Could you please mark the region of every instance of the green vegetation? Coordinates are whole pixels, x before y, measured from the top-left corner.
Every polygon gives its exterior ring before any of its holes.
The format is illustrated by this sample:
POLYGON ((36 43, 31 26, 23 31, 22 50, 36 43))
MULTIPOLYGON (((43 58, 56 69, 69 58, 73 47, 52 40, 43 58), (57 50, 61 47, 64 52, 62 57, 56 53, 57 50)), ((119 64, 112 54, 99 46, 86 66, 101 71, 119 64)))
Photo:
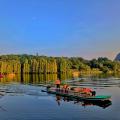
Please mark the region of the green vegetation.
POLYGON ((25 73, 26 74, 34 74, 32 73, 39 74, 50 74, 63 73, 65 74, 70 73, 75 71, 79 71, 81 73, 115 73, 120 72, 120 62, 118 61, 112 61, 107 58, 103 58, 101 57, 97 59, 94 59, 89 61, 84 59, 80 57, 69 57, 71 58, 65 57, 53 57, 41 56, 35 55, 37 56, 24 54, 22 55, 1 55, 0 58, 0 72, 4 74, 12 73, 21 74, 25 73))

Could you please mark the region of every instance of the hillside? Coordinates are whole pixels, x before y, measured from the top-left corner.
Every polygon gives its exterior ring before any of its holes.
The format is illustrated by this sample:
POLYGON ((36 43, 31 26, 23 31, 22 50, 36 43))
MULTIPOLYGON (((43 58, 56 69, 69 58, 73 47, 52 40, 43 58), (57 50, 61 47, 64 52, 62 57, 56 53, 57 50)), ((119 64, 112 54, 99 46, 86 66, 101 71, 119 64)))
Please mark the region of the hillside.
POLYGON ((118 53, 116 57, 115 60, 120 61, 120 53, 119 54, 118 53))

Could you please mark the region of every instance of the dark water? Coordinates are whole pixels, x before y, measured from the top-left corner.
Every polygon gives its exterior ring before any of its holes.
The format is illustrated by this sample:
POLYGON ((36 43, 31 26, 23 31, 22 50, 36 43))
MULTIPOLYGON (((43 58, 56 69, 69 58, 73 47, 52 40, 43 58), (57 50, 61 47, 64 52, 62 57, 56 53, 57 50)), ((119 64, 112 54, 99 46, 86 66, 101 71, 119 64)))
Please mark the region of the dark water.
MULTIPOLYGON (((112 95, 111 104, 105 105, 96 104, 90 103, 85 103, 81 101, 77 102, 78 101, 66 100, 65 98, 61 98, 58 96, 48 94, 40 91, 46 88, 39 86, 40 83, 43 83, 43 79, 38 79, 40 76, 37 78, 34 75, 33 79, 28 79, 31 77, 27 77, 21 80, 22 79, 18 77, 12 78, 7 78, 1 79, 0 86, 0 120, 109 120, 120 120, 120 79, 117 79, 113 77, 107 78, 99 78, 101 79, 93 78, 95 79, 87 78, 80 80, 76 80, 75 78, 74 82, 71 82, 71 80, 68 80, 68 83, 75 86, 90 87, 94 89, 97 93, 97 95, 112 95)), ((49 81, 48 78, 47 81, 49 81)))

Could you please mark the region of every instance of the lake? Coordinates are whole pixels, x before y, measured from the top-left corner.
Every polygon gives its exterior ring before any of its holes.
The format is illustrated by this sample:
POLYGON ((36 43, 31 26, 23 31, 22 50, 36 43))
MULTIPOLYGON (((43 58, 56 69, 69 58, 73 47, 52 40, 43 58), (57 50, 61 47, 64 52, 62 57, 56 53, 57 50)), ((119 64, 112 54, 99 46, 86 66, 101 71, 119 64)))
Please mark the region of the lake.
MULTIPOLYGON (((35 79, 27 79, 32 77, 27 77, 23 79, 22 79, 18 77, 13 78, 9 78, 9 80, 7 77, 3 79, 0 79, 0 119, 3 120, 66 120, 97 120, 108 120, 106 119, 113 120, 120 120, 120 79, 118 78, 111 77, 107 78, 97 78, 87 77, 83 79, 75 78, 77 79, 72 80, 70 79, 67 81, 70 85, 84 87, 90 87, 92 88, 96 91, 97 95, 110 95, 112 96, 110 104, 104 105, 88 103, 84 103, 83 101, 74 101, 63 98, 59 96, 57 96, 45 93, 40 91, 46 88, 38 85, 43 82, 44 77, 42 77, 42 80, 35 77, 33 77, 35 79)), ((48 79, 47 81, 49 81, 49 77, 48 79)))

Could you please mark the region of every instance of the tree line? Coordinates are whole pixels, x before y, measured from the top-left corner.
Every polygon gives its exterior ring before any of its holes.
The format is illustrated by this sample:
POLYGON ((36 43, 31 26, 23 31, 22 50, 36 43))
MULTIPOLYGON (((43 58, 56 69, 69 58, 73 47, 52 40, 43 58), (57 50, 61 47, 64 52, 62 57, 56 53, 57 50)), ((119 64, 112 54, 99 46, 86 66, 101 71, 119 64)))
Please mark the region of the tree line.
POLYGON ((120 72, 120 62, 118 61, 114 61, 110 60, 107 58, 99 57, 98 59, 86 60, 80 57, 51 57, 35 55, 30 55, 24 54, 22 55, 1 55, 0 58, 0 73, 6 74, 10 73, 21 74, 33 74, 33 73, 37 74, 41 73, 41 74, 45 73, 48 74, 65 73, 74 71, 87 72, 96 71, 106 73, 113 73, 120 72))

